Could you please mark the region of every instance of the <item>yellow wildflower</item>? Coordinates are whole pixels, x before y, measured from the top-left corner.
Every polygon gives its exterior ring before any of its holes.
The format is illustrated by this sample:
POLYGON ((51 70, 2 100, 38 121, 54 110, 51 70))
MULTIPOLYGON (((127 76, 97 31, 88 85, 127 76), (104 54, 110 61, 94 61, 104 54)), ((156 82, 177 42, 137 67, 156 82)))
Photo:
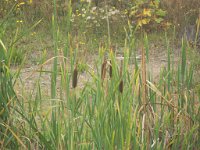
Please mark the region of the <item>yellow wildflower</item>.
POLYGON ((25 2, 20 2, 22 3, 17 4, 17 7, 21 7, 20 6, 25 4, 25 2))
POLYGON ((22 23, 24 21, 20 20, 15 21, 18 23, 22 23))
POLYGON ((149 16, 150 18, 151 14, 151 10, 149 9, 145 9, 147 8, 143 9, 143 15, 145 16, 149 16))

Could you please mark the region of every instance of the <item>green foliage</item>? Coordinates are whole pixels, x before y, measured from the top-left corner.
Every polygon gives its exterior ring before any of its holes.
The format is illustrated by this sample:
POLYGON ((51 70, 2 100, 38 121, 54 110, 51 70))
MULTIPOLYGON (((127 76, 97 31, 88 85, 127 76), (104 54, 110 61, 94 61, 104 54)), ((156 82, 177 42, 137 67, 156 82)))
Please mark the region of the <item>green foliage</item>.
POLYGON ((11 64, 16 65, 17 65, 21 64, 25 56, 24 50, 17 49, 13 49, 13 53, 9 55, 11 56, 10 57, 11 61, 10 59, 11 64))
POLYGON ((132 23, 133 22, 134 22, 136 26, 145 28, 147 30, 155 29, 155 28, 159 29, 156 27, 160 27, 162 28, 167 26, 165 25, 169 26, 169 22, 168 24, 166 24, 165 17, 167 12, 160 8, 160 1, 158 0, 148 1, 142 0, 144 1, 136 1, 131 4, 130 10, 128 10, 128 15, 132 23))
POLYGON ((9 129, 12 125, 12 123, 10 123, 11 111, 12 104, 16 101, 17 97, 15 91, 14 92, 13 78, 10 71, 8 59, 7 51, 4 44, 3 43, 0 38, 0 134, 0 139, 2 139, 6 142, 4 143, 9 143, 8 146, 4 145, 4 146, 0 144, 0 147, 6 147, 13 148, 13 144, 14 145, 16 146, 16 142, 15 137, 14 139, 12 133, 9 129))
POLYGON ((80 62, 78 65, 78 70, 81 74, 82 73, 86 71, 88 71, 88 67, 86 63, 80 62))

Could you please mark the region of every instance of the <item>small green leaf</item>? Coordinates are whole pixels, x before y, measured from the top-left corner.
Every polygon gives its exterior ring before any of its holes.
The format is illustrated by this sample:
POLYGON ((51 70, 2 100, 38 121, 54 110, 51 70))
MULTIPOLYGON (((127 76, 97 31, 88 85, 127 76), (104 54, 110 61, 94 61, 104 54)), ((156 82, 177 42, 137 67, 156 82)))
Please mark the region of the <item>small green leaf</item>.
POLYGON ((159 24, 160 23, 165 19, 161 18, 155 18, 155 22, 159 24))
POLYGON ((166 16, 166 11, 162 10, 163 9, 159 9, 156 11, 156 15, 163 17, 166 16))

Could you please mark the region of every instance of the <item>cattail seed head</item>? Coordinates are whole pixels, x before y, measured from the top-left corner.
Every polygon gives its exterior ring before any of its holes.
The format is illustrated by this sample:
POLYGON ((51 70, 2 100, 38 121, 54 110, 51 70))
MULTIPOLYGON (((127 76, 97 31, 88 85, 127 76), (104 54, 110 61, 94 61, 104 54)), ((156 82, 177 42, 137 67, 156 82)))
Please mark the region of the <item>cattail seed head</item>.
POLYGON ((122 93, 123 93, 123 80, 121 79, 119 86, 119 92, 122 93))
POLYGON ((112 78, 112 63, 110 59, 110 61, 109 74, 110 78, 112 78))
POLYGON ((102 82, 105 78, 106 74, 106 70, 107 60, 105 58, 103 64, 102 62, 101 71, 101 76, 102 82))
POLYGON ((120 80, 119 89, 120 93, 123 93, 123 85, 124 87, 123 82, 122 75, 123 65, 123 61, 121 60, 120 72, 120 76, 121 82, 120 80))
POLYGON ((73 72, 72 85, 72 87, 75 88, 77 87, 78 77, 78 69, 76 64, 74 71, 73 72))

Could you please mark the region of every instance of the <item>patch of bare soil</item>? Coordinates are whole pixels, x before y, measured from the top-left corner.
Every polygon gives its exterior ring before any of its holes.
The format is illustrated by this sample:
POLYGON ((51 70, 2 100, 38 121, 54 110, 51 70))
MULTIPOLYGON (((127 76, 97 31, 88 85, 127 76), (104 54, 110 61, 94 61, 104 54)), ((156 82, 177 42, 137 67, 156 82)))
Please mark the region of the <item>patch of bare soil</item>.
MULTIPOLYGON (((167 57, 168 53, 167 50, 163 47, 156 47, 154 44, 150 46, 150 58, 149 65, 150 63, 149 67, 151 74, 153 78, 153 79, 157 79, 159 76, 160 72, 162 68, 166 68, 168 64, 168 55, 167 57)), ((175 68, 176 66, 180 60, 181 56, 180 53, 180 49, 176 49, 178 48, 175 49, 171 52, 170 57, 171 65, 174 65, 175 68)))

